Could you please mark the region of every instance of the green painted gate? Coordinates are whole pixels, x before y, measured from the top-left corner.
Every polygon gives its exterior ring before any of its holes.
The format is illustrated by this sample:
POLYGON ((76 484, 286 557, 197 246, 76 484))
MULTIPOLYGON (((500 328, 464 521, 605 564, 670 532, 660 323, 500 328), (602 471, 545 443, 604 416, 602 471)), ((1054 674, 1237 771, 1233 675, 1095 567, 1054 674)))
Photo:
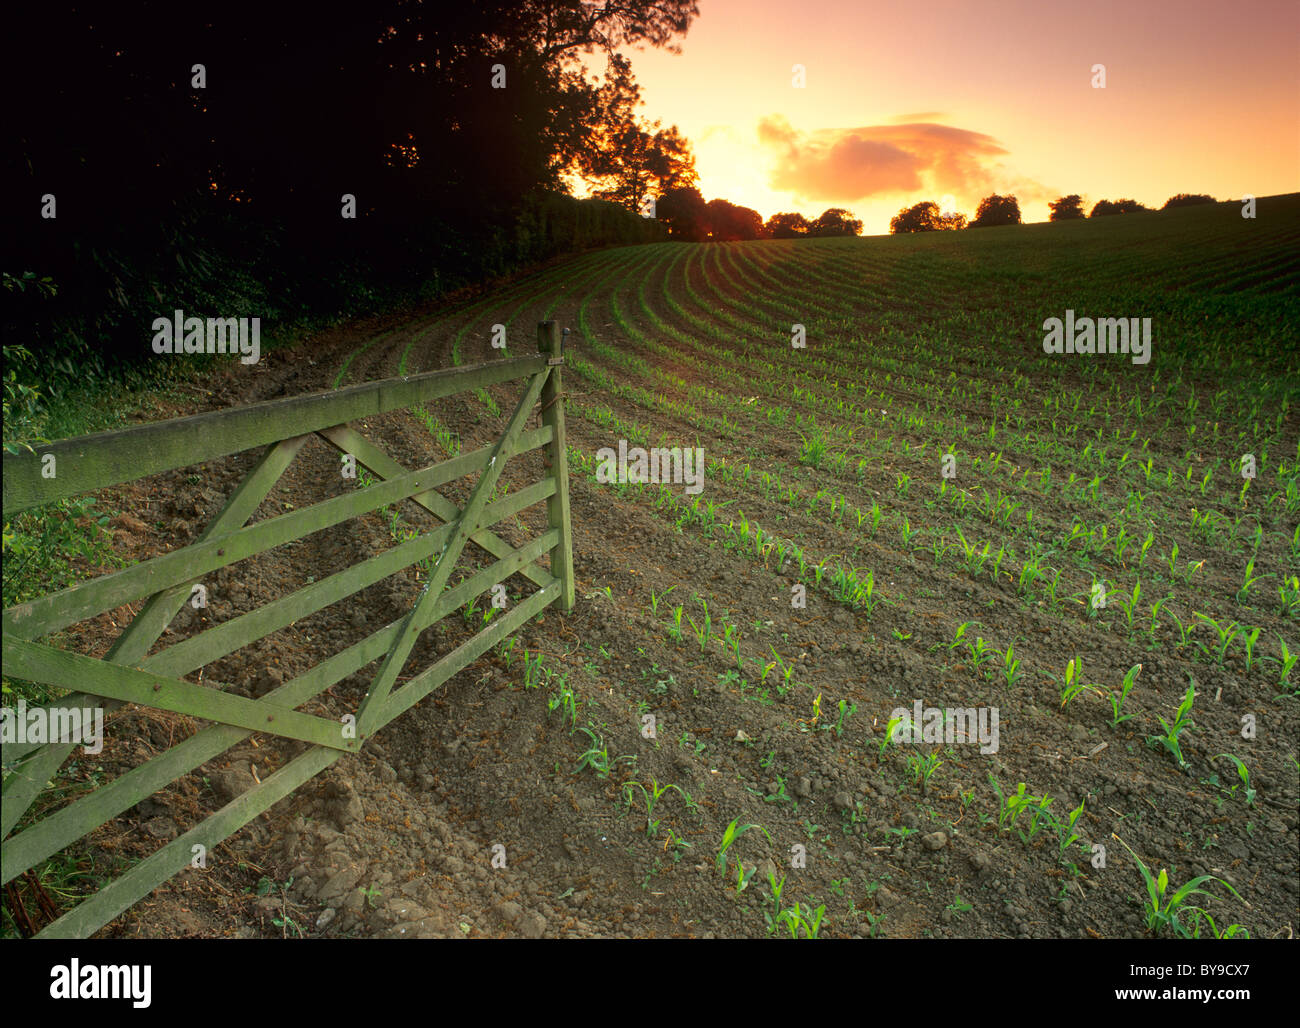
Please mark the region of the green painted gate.
POLYGON ((8 677, 79 691, 50 705, 55 708, 98 706, 108 711, 127 703, 179 713, 206 722, 199 731, 102 787, 14 830, 77 744, 5 744, 0 857, 4 884, 256 732, 309 744, 299 756, 46 926, 39 936, 85 938, 189 864, 199 845, 206 852, 348 752, 549 605, 570 609, 575 597, 561 378, 561 336, 554 321, 539 324, 539 354, 382 381, 60 441, 3 459, 4 518, 43 504, 255 448, 265 450, 206 530, 192 544, 124 569, 3 610, 3 666, 8 677), (411 501, 440 520, 440 526, 344 570, 151 654, 153 647, 204 575, 384 506, 411 501), (437 559, 411 611, 255 701, 223 690, 219 683, 185 681, 184 676, 422 560, 437 559), (507 426, 494 444, 409 472, 348 426, 348 422, 514 379, 526 384, 507 426), (246 524, 312 434, 327 441, 381 481, 288 513, 246 524), (419 633, 518 572, 538 588, 475 635, 396 686, 419 633), (146 602, 101 660, 38 641, 79 622, 141 599, 146 602), (381 666, 355 713, 340 723, 295 709, 377 659, 381 666), (542 536, 514 549, 490 527, 545 500, 548 526, 542 536), (491 499, 507 459, 534 450, 542 451, 543 477, 501 499, 491 499), (496 561, 450 588, 455 564, 471 541, 496 561), (479 474, 462 508, 438 492, 440 486, 475 472, 479 474), (526 427, 540 403, 537 427, 526 427), (549 571, 537 562, 549 553, 549 571))

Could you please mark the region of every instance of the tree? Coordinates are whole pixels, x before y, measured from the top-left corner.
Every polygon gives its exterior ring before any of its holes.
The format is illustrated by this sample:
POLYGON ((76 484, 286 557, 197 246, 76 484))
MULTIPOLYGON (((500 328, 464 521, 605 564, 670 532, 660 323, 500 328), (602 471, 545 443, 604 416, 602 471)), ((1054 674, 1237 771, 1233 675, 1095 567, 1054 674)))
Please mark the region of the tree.
POLYGON ((854 236, 862 234, 863 222, 852 217, 852 213, 846 209, 840 208, 830 208, 823 212, 810 226, 809 235, 816 237, 843 236, 854 236))
POLYGON ((590 142, 576 162, 579 174, 591 186, 596 197, 618 203, 639 214, 650 197, 662 195, 672 189, 694 185, 697 179, 691 147, 675 126, 663 130, 659 122, 647 123, 635 116, 635 107, 640 103, 639 88, 632 77, 629 61, 620 55, 615 55, 589 115, 590 142))
POLYGON ((1118 214, 1149 211, 1150 209, 1133 199, 1121 199, 1113 202, 1103 199, 1094 206, 1088 217, 1092 218, 1118 214))
POLYGON ((667 227, 670 238, 688 241, 702 241, 708 237, 708 216, 705 201, 697 188, 690 186, 671 189, 660 196, 656 203, 656 218, 667 227))
POLYGON ((1086 218, 1082 205, 1082 197, 1078 194, 1069 194, 1047 204, 1051 210, 1050 221, 1060 221, 1086 218))
POLYGON ((891 234, 898 234, 937 230, 942 216, 938 205, 932 201, 925 201, 903 209, 891 220, 890 227, 891 234))
POLYGON ((779 213, 772 216, 765 225, 765 235, 771 238, 778 238, 782 239, 806 236, 811 228, 811 223, 802 215, 798 213, 779 213))
POLYGON ((945 214, 941 214, 937 220, 936 227, 939 230, 960 230, 967 227, 967 217, 963 214, 955 212, 945 214))
POLYGON ((992 194, 981 201, 977 210, 975 219, 969 223, 969 228, 1021 224, 1021 213, 1015 195, 1004 195, 992 194))
POLYGON ((706 207, 706 216, 710 238, 716 241, 752 240, 760 237, 764 225, 757 211, 736 205, 719 198, 709 202, 706 207))
POLYGON ((1189 194, 1181 193, 1169 198, 1161 209, 1166 210, 1190 206, 1218 203, 1213 197, 1205 194, 1189 194))

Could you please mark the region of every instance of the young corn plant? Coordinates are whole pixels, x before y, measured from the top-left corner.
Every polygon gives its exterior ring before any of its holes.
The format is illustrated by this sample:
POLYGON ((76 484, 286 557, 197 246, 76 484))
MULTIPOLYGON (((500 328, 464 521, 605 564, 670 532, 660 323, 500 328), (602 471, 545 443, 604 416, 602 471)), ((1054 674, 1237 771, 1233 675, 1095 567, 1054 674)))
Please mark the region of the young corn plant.
POLYGON ((1244 762, 1234 755, 1223 753, 1215 756, 1212 760, 1218 760, 1225 757, 1233 762, 1240 782, 1232 786, 1229 790, 1230 795, 1236 795, 1237 789, 1241 787, 1246 804, 1251 807, 1255 807, 1256 790, 1251 786, 1249 772, 1244 762))
POLYGON ((928 784, 931 777, 942 763, 937 752, 933 752, 923 757, 917 754, 911 754, 908 758, 908 766, 914 781, 921 786, 923 793, 928 793, 928 784))
POLYGON ((676 586, 672 586, 663 593, 656 593, 652 588, 651 601, 652 615, 657 617, 659 603, 675 590, 676 586))
POLYGON ((1254 653, 1255 648, 1262 630, 1259 626, 1255 626, 1250 630, 1249 634, 1243 634, 1242 636, 1245 653, 1245 669, 1248 674, 1255 662, 1254 653))
POLYGON ((911 726, 911 720, 903 714, 892 718, 887 724, 878 752, 878 758, 883 759, 886 749, 891 742, 898 741, 896 737, 900 729, 911 726))
MULTIPOLYGON (((739 825, 739 818, 735 818, 729 825, 725 831, 717 852, 715 862, 719 873, 725 873, 728 861, 728 852, 737 839, 747 831, 757 828, 771 843, 771 837, 767 830, 760 825, 754 824, 739 825)), ((738 861, 738 873, 737 892, 743 891, 747 886, 753 873, 752 869, 746 874, 742 862, 738 861)))
POLYGON ((1137 864, 1146 888, 1147 898, 1142 905, 1148 932, 1157 935, 1167 930, 1182 938, 1192 938, 1191 929, 1181 923, 1181 917, 1196 910, 1207 917, 1203 909, 1189 904, 1187 900, 1196 895, 1214 896, 1207 890, 1200 887, 1207 882, 1216 882, 1226 888, 1240 901, 1240 895, 1228 883, 1212 875, 1202 875, 1191 880, 1170 894, 1167 869, 1163 869, 1154 877, 1141 859, 1121 838, 1120 843, 1130 852, 1137 864))
POLYGON ((1013 657, 1013 645, 1009 645, 1006 653, 1002 655, 1004 665, 1003 674, 1007 689, 1012 688, 1015 682, 1024 676, 1018 670, 1022 661, 1013 657))
POLYGON ((1020 782, 1015 793, 1004 796, 997 779, 990 773, 988 778, 999 800, 999 815, 998 822, 999 830, 1012 831, 1020 815, 1028 811, 1034 811, 1032 827, 1028 835, 1018 832, 1025 842, 1039 830, 1039 821, 1052 801, 1047 795, 1036 797, 1026 792, 1026 783, 1020 782))
POLYGON ((1117 606, 1125 613, 1127 634, 1132 638, 1134 627, 1134 616, 1139 610, 1139 600, 1141 593, 1140 582, 1136 582, 1131 593, 1127 598, 1117 592, 1108 593, 1108 599, 1112 599, 1117 606))
POLYGON ((992 669, 985 670, 985 665, 990 664, 997 652, 979 636, 973 643, 967 640, 967 649, 970 656, 971 668, 984 678, 988 679, 992 677, 992 669))
POLYGON ((809 939, 815 939, 819 937, 819 928, 825 912, 825 904, 820 905, 816 910, 797 902, 794 907, 782 911, 779 916, 779 920, 786 925, 792 939, 802 938, 809 939))
POLYGON ((548 712, 553 712, 558 709, 561 711, 561 723, 568 719, 571 729, 576 728, 577 702, 575 694, 564 677, 556 675, 559 685, 557 692, 547 699, 548 712))
POLYGON ((1285 686, 1295 665, 1300 658, 1300 653, 1292 653, 1289 649, 1287 643, 1281 636, 1277 635, 1279 646, 1279 657, 1265 655, 1260 661, 1268 661, 1277 664, 1280 670, 1278 685, 1285 686))
POLYGON ((1080 840, 1080 836, 1075 826, 1084 810, 1085 801, 1081 801, 1078 807, 1071 811, 1066 821, 1054 823, 1058 833, 1058 863, 1067 864, 1066 855, 1070 847, 1080 840))
POLYGON ((1112 717, 1110 724, 1113 729, 1117 728, 1123 722, 1130 719, 1135 715, 1121 713, 1124 703, 1133 687, 1137 676, 1141 672, 1142 666, 1140 663, 1133 666, 1125 675, 1118 694, 1113 693, 1107 694, 1112 710, 1112 717))
POLYGON ((682 605, 676 605, 672 611, 672 620, 666 624, 666 629, 668 636, 676 642, 680 642, 683 636, 683 628, 682 623, 684 611, 682 605))
POLYGON ((1062 701, 1062 707, 1066 707, 1068 703, 1085 690, 1101 696, 1106 696, 1105 690, 1099 683, 1085 683, 1082 679, 1082 663, 1080 658, 1076 657, 1071 659, 1068 663, 1065 671, 1061 693, 1062 701))
POLYGON ((1225 625, 1206 615, 1197 612, 1193 612, 1194 617, 1213 628, 1217 636, 1217 641, 1211 646, 1194 639, 1194 644, 1208 657, 1213 657, 1218 665, 1222 667, 1225 662, 1228 649, 1233 639, 1241 630, 1240 624, 1234 621, 1225 625))
POLYGON ((1194 683, 1190 683, 1172 722, 1156 715, 1164 730, 1164 735, 1152 735, 1147 737, 1147 744, 1152 747, 1163 746, 1175 759, 1180 769, 1186 769, 1188 765, 1183 756, 1179 739, 1183 731, 1195 730, 1190 715, 1195 695, 1194 683))
POLYGON ((833 728, 837 738, 841 738, 843 733, 844 726, 848 719, 855 712, 857 708, 855 703, 848 703, 842 698, 838 703, 839 718, 834 726, 827 726, 833 728))
POLYGON ((1279 611, 1282 616, 1288 618, 1296 618, 1300 613, 1300 576, 1294 575, 1283 579, 1277 590, 1279 599, 1279 611))
POLYGON ((1237 601, 1241 604, 1246 603, 1249 593, 1256 583, 1266 578, 1274 578, 1274 574, 1254 575, 1255 561, 1253 557, 1248 562, 1244 573, 1242 585, 1237 594, 1237 601))

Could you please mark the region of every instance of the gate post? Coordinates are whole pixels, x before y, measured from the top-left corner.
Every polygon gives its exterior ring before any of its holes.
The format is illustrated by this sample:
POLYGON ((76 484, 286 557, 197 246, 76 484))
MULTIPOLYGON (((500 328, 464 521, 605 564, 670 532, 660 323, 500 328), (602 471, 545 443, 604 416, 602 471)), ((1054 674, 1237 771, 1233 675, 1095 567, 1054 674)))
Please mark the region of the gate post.
POLYGON ((569 497, 566 442, 561 371, 563 360, 561 334, 556 321, 543 321, 538 324, 538 351, 548 355, 549 375, 541 394, 541 425, 553 427, 553 438, 544 451, 543 463, 556 482, 556 489, 547 502, 549 528, 560 529, 560 541, 551 552, 551 572, 562 584, 561 609, 571 611, 575 602, 575 584, 572 555, 572 532, 569 497))

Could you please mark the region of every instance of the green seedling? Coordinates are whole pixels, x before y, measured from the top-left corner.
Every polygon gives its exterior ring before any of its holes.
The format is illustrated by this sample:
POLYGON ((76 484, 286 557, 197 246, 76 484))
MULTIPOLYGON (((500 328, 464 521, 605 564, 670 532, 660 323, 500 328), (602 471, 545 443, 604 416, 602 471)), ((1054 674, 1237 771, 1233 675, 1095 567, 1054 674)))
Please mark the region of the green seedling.
POLYGON ((1254 575, 1255 562, 1253 558, 1247 564, 1243 578, 1242 585, 1237 594, 1238 603, 1245 603, 1251 590, 1256 583, 1266 578, 1276 577, 1272 574, 1254 575))
POLYGON ((839 717, 836 724, 833 728, 837 738, 842 737, 844 725, 847 720, 855 712, 857 708, 855 703, 848 703, 842 698, 838 703, 839 717))
POLYGON ((1233 785, 1228 792, 1234 796, 1238 788, 1242 788, 1245 801, 1249 807, 1255 807, 1256 790, 1251 787, 1249 772, 1244 762, 1234 755, 1225 753, 1216 755, 1212 760, 1216 760, 1226 757, 1234 763, 1241 785, 1233 785))
POLYGON ((999 829, 1009 831, 1014 827, 1019 816, 1026 811, 1034 811, 1031 829, 1027 836, 1020 833, 1025 840, 1033 836, 1040 829, 1039 821, 1052 800, 1045 795, 1037 797, 1026 793, 1026 783, 1020 782, 1015 793, 1004 797, 999 784, 994 776, 990 772, 988 779, 992 785, 999 801, 999 829))
POLYGON ((1013 649, 1013 645, 1009 645, 1007 651, 1003 656, 1004 668, 1003 673, 1006 686, 1009 690, 1015 682, 1023 676, 1018 672, 1021 662, 1019 659, 1014 658, 1013 649))
POLYGON ((910 726, 910 719, 903 715, 892 717, 888 723, 881 743, 879 747, 878 755, 879 759, 884 757, 885 750, 891 741, 895 741, 896 733, 899 728, 903 726, 910 726))
POLYGON ((815 910, 797 903, 794 907, 781 912, 779 919, 785 924, 789 931, 792 939, 800 938, 799 931, 803 932, 802 937, 806 939, 818 939, 820 925, 826 909, 824 903, 815 910))
POLYGON ((1188 938, 1193 937, 1190 930, 1180 922, 1181 917, 1196 910, 1205 911, 1186 902, 1194 895, 1214 896, 1209 891, 1200 887, 1207 882, 1216 882, 1224 886, 1235 897, 1240 900, 1240 895, 1226 882, 1212 875, 1198 876, 1174 891, 1172 895, 1168 894, 1169 883, 1167 870, 1162 869, 1158 876, 1153 876, 1141 858, 1121 839, 1115 836, 1135 859, 1146 887, 1147 899, 1142 905, 1148 931, 1156 935, 1169 928, 1177 937, 1188 938))
POLYGON ((1287 682, 1293 668, 1300 658, 1300 653, 1291 653, 1286 642, 1279 634, 1278 637, 1280 653, 1279 657, 1265 656, 1261 659, 1278 664, 1280 671, 1278 685, 1283 687, 1287 682))
POLYGON ((1202 918, 1208 923, 1211 937, 1220 940, 1241 937, 1247 939, 1251 938, 1250 932, 1243 926, 1239 924, 1233 924, 1220 931, 1211 915, 1203 909, 1198 907, 1189 908, 1192 917, 1192 928, 1191 937, 1195 939, 1200 938, 1200 925, 1202 918))
POLYGON ((1121 713, 1122 708, 1130 692, 1134 686, 1136 677, 1141 671, 1142 667, 1140 663, 1133 666, 1125 675, 1118 695, 1112 693, 1108 694, 1108 699, 1112 708, 1112 718, 1110 722, 1112 728, 1116 728, 1124 721, 1131 719, 1134 715, 1121 713))
POLYGON ((1164 730, 1164 734, 1148 736, 1146 741, 1149 746, 1162 746, 1173 755, 1182 770, 1188 766, 1182 755, 1179 739, 1182 732, 1195 729, 1190 714, 1195 695, 1194 684, 1189 682, 1187 690, 1172 722, 1166 721, 1163 717, 1157 716, 1164 730))
POLYGON ((739 818, 735 818, 729 825, 725 831, 716 856, 716 866, 720 872, 725 872, 727 861, 727 855, 730 848, 739 837, 749 830, 757 828, 771 843, 771 837, 762 825, 750 824, 738 827, 739 818))
POLYGON ((676 589, 676 585, 661 593, 656 593, 652 588, 651 601, 652 615, 657 616, 659 602, 665 598, 676 589))
POLYGON ((913 780, 922 786, 923 792, 928 792, 928 783, 930 778, 942 763, 937 752, 933 752, 924 757, 915 754, 909 755, 908 765, 913 777, 913 780))
POLYGON ((1056 822, 1055 826, 1058 832, 1058 861, 1066 864, 1065 855, 1069 848, 1080 839, 1080 834, 1074 829, 1084 809, 1085 801, 1081 801, 1078 807, 1072 811, 1065 822, 1056 822))
POLYGON ((1061 694, 1063 707, 1067 706, 1069 702, 1083 692, 1088 691, 1101 696, 1106 696, 1105 690, 1097 683, 1083 683, 1081 676, 1081 659, 1076 657, 1071 659, 1067 664, 1063 682, 1064 682, 1061 694))
POLYGON ((680 642, 683 636, 683 630, 682 623, 684 611, 682 605, 678 605, 673 608, 672 615, 673 620, 667 625, 667 631, 669 636, 675 641, 680 642))

